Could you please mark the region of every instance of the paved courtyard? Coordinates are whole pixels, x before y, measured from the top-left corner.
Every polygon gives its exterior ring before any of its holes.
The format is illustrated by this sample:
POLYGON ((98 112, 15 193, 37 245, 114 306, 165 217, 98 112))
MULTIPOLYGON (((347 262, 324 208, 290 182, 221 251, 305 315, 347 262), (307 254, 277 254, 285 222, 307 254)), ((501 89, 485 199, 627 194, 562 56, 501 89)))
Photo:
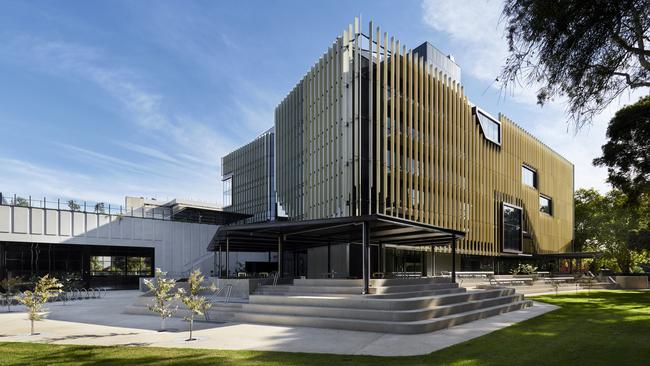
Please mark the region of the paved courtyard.
POLYGON ((133 302, 134 298, 141 294, 136 291, 112 291, 105 298, 77 301, 66 304, 59 303, 47 304, 50 311, 49 318, 36 324, 37 335, 29 337, 29 322, 21 308, 12 308, 12 313, 0 312, 0 341, 19 342, 37 342, 61 344, 147 346, 239 350, 253 350, 394 356, 419 355, 429 353, 485 334, 556 309, 556 306, 535 302, 533 307, 427 334, 405 335, 309 328, 230 323, 219 324, 200 322, 195 323, 197 341, 186 343, 188 323, 176 318, 166 320, 168 332, 157 332, 161 320, 155 316, 121 314, 122 309, 133 302))

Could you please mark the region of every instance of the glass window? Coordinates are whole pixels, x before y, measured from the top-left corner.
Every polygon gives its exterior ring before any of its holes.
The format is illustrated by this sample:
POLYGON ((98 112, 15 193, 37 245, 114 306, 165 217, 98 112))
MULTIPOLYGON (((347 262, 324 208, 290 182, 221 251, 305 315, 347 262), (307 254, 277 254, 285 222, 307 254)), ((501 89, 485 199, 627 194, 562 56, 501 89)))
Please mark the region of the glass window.
POLYGON ((519 208, 505 204, 503 204, 503 251, 511 251, 522 252, 522 210, 519 208))
POLYGON ((228 206, 232 205, 232 177, 228 177, 227 179, 223 180, 223 206, 228 206))
POLYGON ((548 197, 540 195, 539 201, 540 205, 540 212, 543 212, 549 215, 552 215, 552 199, 548 197))
POLYGON ((127 257, 127 275, 134 275, 141 276, 139 275, 145 276, 152 275, 151 261, 151 257, 127 257))
POLYGON ((501 145, 501 126, 499 122, 482 111, 474 106, 474 112, 485 138, 497 144, 501 145))
POLYGON ((122 256, 92 256, 90 259, 90 268, 92 276, 125 275, 125 263, 126 259, 122 256))
POLYGON ((531 168, 530 168, 526 166, 522 166, 522 182, 527 185, 534 188, 537 188, 537 172, 531 168))

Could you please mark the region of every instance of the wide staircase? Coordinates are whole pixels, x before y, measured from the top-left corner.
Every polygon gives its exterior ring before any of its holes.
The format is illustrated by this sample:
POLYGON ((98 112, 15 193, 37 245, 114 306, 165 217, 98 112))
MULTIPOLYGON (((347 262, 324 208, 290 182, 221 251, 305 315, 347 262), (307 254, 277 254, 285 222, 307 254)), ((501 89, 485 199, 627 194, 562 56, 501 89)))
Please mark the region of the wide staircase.
MULTIPOLYGON (((226 322, 230 322, 235 321, 235 314, 240 311, 242 307, 242 303, 236 302, 222 303, 224 302, 212 302, 211 307, 207 310, 203 316, 197 316, 197 321, 226 322)), ((131 305, 125 307, 122 313, 136 315, 148 315, 155 316, 157 315, 147 308, 152 303, 153 297, 146 294, 137 297, 131 305)), ((179 299, 174 299, 172 302, 172 308, 178 308, 174 315, 176 318, 183 318, 189 316, 190 312, 182 303, 179 299)))
POLYGON ((408 334, 425 333, 531 306, 533 302, 526 300, 512 288, 498 288, 474 290, 469 291, 455 283, 450 283, 448 278, 423 278, 419 279, 371 279, 370 295, 361 295, 363 280, 334 279, 296 279, 292 285, 262 286, 234 315, 235 321, 257 323, 393 333, 408 334))

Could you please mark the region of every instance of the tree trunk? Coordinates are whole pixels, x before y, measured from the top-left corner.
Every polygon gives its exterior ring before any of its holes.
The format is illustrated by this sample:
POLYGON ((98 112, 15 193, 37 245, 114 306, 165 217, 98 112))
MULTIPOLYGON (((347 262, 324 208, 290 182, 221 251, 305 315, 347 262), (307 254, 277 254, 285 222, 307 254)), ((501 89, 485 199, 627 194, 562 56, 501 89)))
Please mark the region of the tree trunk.
POLYGON ((193 324, 193 318, 191 318, 190 321, 190 326, 189 330, 190 332, 189 339, 187 340, 191 341, 193 340, 192 336, 193 324))
POLYGON ((165 331, 165 324, 166 318, 164 317, 162 317, 161 322, 161 326, 160 330, 163 331, 165 331))
POLYGON ((34 335, 35 334, 34 331, 34 320, 30 320, 31 324, 30 335, 34 335))

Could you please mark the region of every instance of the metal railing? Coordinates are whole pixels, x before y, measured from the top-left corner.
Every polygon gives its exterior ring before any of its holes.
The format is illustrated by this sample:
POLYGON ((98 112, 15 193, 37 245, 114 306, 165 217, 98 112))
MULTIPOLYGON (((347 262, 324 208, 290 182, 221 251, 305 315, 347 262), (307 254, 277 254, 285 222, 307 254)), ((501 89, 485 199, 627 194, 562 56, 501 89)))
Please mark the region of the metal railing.
POLYGON ((46 197, 23 196, 15 194, 9 194, 5 192, 0 192, 0 205, 30 208, 53 209, 73 212, 90 213, 108 215, 120 217, 126 217, 145 218, 172 221, 178 221, 198 223, 206 223, 206 217, 199 214, 192 216, 183 215, 183 216, 173 215, 171 207, 153 206, 135 208, 131 207, 127 208, 121 205, 117 205, 109 203, 93 201, 83 201, 71 199, 62 199, 50 200, 46 197))
POLYGON ((92 201, 68 200, 57 198, 56 201, 50 200, 45 197, 22 196, 15 194, 8 194, 5 192, 0 192, 0 205, 4 205, 30 208, 44 208, 89 213, 94 213, 110 215, 120 215, 138 217, 143 217, 165 219, 171 219, 172 213, 169 207, 128 208, 118 205, 102 202, 92 201))
MULTIPOLYGON (((214 294, 209 297, 209 303, 215 304, 219 302, 219 298, 222 293, 225 293, 225 298, 224 296, 223 303, 225 304, 229 303, 232 292, 233 284, 227 284, 221 288, 214 294)), ((206 321, 210 321, 208 309, 205 305, 203 311, 206 321)))

